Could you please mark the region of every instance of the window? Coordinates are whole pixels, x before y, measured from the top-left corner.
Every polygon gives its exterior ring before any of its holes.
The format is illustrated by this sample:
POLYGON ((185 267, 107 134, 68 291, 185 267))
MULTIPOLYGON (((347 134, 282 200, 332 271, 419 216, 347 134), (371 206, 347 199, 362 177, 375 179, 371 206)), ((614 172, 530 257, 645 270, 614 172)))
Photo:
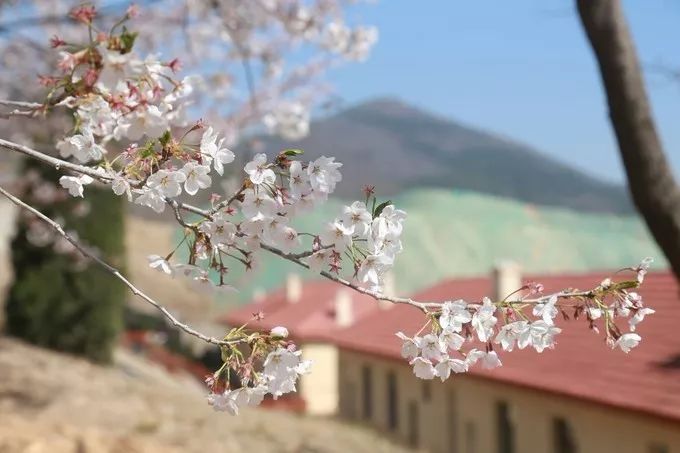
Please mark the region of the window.
POLYGON ((408 438, 409 444, 413 447, 417 447, 419 443, 419 415, 418 406, 416 401, 410 401, 408 407, 408 438))
POLYGON ((554 443, 553 451, 556 453, 577 453, 577 446, 571 426, 565 418, 558 417, 553 419, 553 445, 554 443))
POLYGON ((471 421, 467 421, 465 425, 465 446, 466 444, 465 453, 477 453, 477 439, 476 428, 475 424, 471 421))
POLYGON ((394 372, 388 372, 387 377, 387 416, 388 428, 395 431, 398 426, 398 407, 397 380, 394 372))
POLYGON ((343 388, 340 403, 342 412, 347 418, 352 419, 357 419, 357 399, 356 387, 355 383, 349 380, 343 380, 343 388))
POLYGON ((424 402, 429 402, 431 399, 431 386, 429 381, 423 381, 422 384, 422 398, 424 402))
POLYGON ((367 365, 362 367, 362 384, 363 406, 363 412, 362 414, 364 419, 369 419, 372 417, 373 409, 373 399, 372 372, 370 367, 367 365))
POLYGON ((451 390, 446 393, 448 398, 447 405, 447 415, 448 421, 446 433, 448 438, 449 450, 450 453, 458 453, 458 417, 456 393, 452 390, 451 390))
POLYGON ((498 453, 514 453, 515 451, 514 445, 515 441, 514 436, 514 428, 510 416, 510 409, 507 402, 498 402, 496 406, 497 432, 497 437, 498 453))

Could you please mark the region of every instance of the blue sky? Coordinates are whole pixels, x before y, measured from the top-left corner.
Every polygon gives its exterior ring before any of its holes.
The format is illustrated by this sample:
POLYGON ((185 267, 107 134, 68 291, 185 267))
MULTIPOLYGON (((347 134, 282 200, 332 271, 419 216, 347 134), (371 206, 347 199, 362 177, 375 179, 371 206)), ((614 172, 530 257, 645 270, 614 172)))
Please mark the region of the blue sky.
MULTIPOLYGON (((623 181, 624 176, 607 116, 605 101, 595 63, 582 30, 572 1, 562 0, 465 1, 461 0, 382 0, 352 9, 349 18, 378 26, 381 38, 369 61, 362 64, 349 65, 332 73, 330 79, 340 96, 348 103, 355 103, 371 97, 391 95, 459 121, 518 140, 603 178, 613 181, 623 181)), ((680 73, 680 2, 673 0, 623 1, 646 74, 648 88, 663 141, 678 175, 680 171, 680 79, 673 81, 654 67, 661 66, 676 67, 680 73)))

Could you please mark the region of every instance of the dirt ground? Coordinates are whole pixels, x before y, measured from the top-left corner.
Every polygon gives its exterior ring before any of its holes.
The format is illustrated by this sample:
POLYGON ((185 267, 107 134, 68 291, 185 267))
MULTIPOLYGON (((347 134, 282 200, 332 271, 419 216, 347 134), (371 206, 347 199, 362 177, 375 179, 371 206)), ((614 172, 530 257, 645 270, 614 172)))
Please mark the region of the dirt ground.
POLYGON ((118 351, 113 367, 99 367, 73 357, 36 348, 6 337, 0 337, 0 453, 40 453, 229 452, 293 452, 300 453, 391 452, 398 453, 407 451, 390 443, 371 430, 329 419, 318 419, 261 409, 250 409, 235 417, 213 411, 205 401, 205 393, 200 384, 187 377, 171 375, 126 351, 118 351))
MULTIPOLYGON (((112 367, 100 367, 70 356, 33 347, 0 335, 0 453, 77 453, 272 452, 292 453, 405 452, 371 430, 328 419, 316 419, 263 409, 247 409, 238 418, 215 412, 206 404, 204 388, 192 378, 172 375, 132 353, 120 350, 112 367)), ((167 253, 174 247, 175 225, 128 215, 126 242, 128 257, 128 273, 134 282, 162 302, 180 318, 208 333, 219 335, 221 327, 209 321, 217 316, 210 296, 201 295, 180 281, 171 279, 147 267, 146 255, 167 253)), ((0 302, 3 290, 11 280, 8 252, 13 223, 14 208, 0 201, 0 302)), ((130 303, 139 308, 144 304, 131 298, 130 303)))

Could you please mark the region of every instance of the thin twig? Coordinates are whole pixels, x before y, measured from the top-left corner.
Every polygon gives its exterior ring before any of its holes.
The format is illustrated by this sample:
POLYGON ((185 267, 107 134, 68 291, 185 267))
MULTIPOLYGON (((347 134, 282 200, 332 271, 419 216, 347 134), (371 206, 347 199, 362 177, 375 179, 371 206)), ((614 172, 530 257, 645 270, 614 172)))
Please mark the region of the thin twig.
MULTIPOLYGON (((349 281, 326 271, 321 271, 320 275, 342 285, 373 298, 378 301, 388 301, 395 304, 404 304, 413 306, 419 309, 425 313, 428 313, 428 308, 440 307, 442 303, 435 303, 415 301, 409 298, 397 297, 392 297, 359 286, 349 281)), ((310 266, 292 254, 288 254, 277 248, 269 246, 265 244, 261 244, 261 248, 270 252, 282 258, 292 262, 309 270, 310 266)))
POLYGON ((154 307, 159 311, 176 327, 191 335, 200 339, 208 343, 220 346, 239 343, 243 340, 223 341, 203 334, 181 322, 174 316, 162 305, 140 290, 121 274, 119 270, 107 263, 87 249, 65 232, 61 225, 34 208, 0 187, 0 193, 6 197, 16 205, 30 212, 53 228, 58 234, 64 238, 85 256, 91 259, 101 266, 105 270, 112 274, 126 285, 132 293, 154 307))
POLYGON ((12 142, 2 139, 0 139, 0 146, 8 150, 15 151, 37 159, 49 164, 58 170, 63 168, 90 176, 93 178, 102 182, 110 182, 112 177, 101 173, 89 167, 72 163, 64 160, 53 157, 23 145, 12 142))
POLYGON ((7 100, 0 100, 0 105, 5 106, 12 107, 16 107, 28 109, 39 109, 44 107, 44 104, 32 102, 19 101, 7 100))

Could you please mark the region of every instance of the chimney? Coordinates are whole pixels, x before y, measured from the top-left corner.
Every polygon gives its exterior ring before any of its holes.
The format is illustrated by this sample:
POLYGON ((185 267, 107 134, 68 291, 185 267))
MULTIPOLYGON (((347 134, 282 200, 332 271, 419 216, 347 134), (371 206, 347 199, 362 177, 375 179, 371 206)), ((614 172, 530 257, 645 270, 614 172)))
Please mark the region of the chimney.
MULTIPOLYGON (((395 281, 393 273, 390 270, 383 275, 383 295, 390 297, 394 297, 396 295, 395 286, 395 281)), ((389 309, 395 305, 391 302, 383 300, 377 302, 380 309, 389 309)))
POLYGON ((335 301, 334 302, 335 306, 334 308, 336 324, 340 327, 349 327, 353 322, 353 303, 351 294, 348 290, 342 289, 336 293, 335 301))
MULTIPOLYGON (((507 260, 496 262, 492 270, 492 274, 493 294, 494 300, 499 301, 504 299, 512 293, 521 288, 522 284, 521 270, 519 265, 515 262, 507 260)), ((514 300, 517 295, 513 295, 508 300, 514 300)))
POLYGON ((286 295, 286 301, 289 303, 296 303, 300 301, 302 294, 302 281, 299 275, 292 273, 287 275, 286 283, 285 287, 286 295))

